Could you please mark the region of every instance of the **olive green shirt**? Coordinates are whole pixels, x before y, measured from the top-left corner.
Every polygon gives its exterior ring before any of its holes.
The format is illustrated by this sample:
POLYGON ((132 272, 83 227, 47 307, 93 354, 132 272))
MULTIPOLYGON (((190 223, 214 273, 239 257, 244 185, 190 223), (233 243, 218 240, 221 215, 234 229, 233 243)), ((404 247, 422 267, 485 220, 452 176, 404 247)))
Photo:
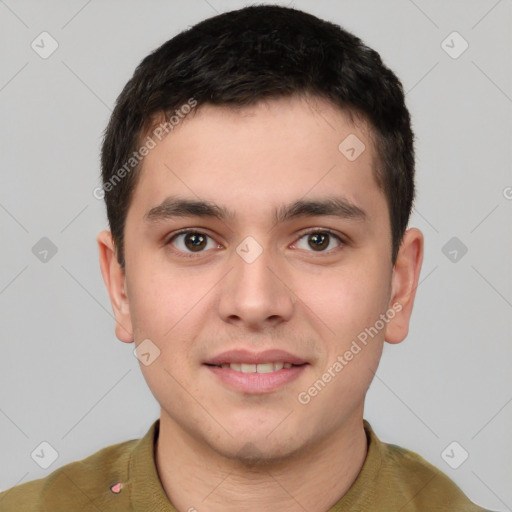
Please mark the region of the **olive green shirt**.
MULTIPOLYGON (((127 441, 106 447, 84 459, 60 467, 44 478, 24 483, 0 493, 0 512, 82 512, 86 511, 117 512, 177 512, 165 493, 158 476, 155 463, 154 449, 160 426, 159 418, 151 426, 143 438, 127 441)), ((310 511, 315 512, 438 512, 481 512, 485 510, 471 502, 449 478, 417 454, 397 446, 381 442, 376 436, 366 419, 364 425, 368 443, 367 457, 357 478, 346 494, 328 511, 310 511)), ((197 512, 208 510, 207 506, 196 505, 197 512)))

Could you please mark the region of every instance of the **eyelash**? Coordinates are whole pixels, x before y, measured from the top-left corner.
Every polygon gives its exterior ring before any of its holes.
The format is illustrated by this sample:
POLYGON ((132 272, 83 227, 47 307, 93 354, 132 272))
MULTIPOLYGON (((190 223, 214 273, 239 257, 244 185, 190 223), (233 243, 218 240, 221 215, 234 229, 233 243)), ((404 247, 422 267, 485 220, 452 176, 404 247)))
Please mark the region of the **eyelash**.
MULTIPOLYGON (((329 255, 334 251, 341 249, 346 243, 337 233, 329 229, 324 228, 313 229, 301 233, 298 238, 297 241, 311 234, 327 234, 340 242, 341 246, 327 251, 320 251, 317 253, 320 257, 323 255, 329 255)), ((166 240, 165 245, 172 245, 172 242, 180 235, 191 233, 203 235, 213 240, 208 234, 194 228, 186 228, 173 233, 171 237, 166 240)), ((192 258, 200 256, 205 251, 201 251, 197 253, 185 253, 177 249, 172 250, 181 256, 179 257, 192 258)), ((317 252, 315 251, 306 251, 309 252, 317 252)))

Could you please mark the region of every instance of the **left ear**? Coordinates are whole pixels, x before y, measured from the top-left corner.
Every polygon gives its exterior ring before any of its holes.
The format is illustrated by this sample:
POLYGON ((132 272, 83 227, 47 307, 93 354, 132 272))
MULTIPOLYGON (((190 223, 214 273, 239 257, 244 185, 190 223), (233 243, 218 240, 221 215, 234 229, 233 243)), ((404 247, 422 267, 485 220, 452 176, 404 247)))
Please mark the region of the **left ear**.
POLYGON ((410 228, 404 234, 393 270, 391 300, 389 306, 396 311, 396 315, 387 323, 385 340, 390 343, 399 343, 405 339, 408 333, 410 319, 419 279, 423 258, 423 235, 421 231, 415 228, 410 228))

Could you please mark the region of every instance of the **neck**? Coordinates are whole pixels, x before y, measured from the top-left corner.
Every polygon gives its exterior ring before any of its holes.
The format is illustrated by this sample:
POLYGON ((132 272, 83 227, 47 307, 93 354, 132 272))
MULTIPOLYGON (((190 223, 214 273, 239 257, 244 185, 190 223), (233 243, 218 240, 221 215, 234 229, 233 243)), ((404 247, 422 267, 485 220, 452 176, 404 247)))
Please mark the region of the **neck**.
POLYGON ((347 420, 343 426, 327 438, 303 448, 285 460, 252 465, 224 457, 187 434, 171 418, 162 413, 160 420, 160 429, 156 449, 156 463, 158 474, 165 492, 177 510, 182 511, 237 512, 242 509, 248 512, 264 510, 280 509, 292 512, 302 512, 306 510, 327 511, 345 495, 357 477, 365 460, 367 451, 367 441, 360 410, 357 415, 347 420))

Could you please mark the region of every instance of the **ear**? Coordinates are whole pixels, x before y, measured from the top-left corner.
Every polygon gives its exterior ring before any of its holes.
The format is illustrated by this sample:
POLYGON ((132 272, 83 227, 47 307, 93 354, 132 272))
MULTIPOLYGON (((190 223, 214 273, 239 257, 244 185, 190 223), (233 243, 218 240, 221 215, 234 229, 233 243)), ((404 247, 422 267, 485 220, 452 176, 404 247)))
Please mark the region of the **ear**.
POLYGON ((396 313, 386 326, 386 333, 385 340, 390 343, 398 343, 404 340, 408 333, 410 319, 419 279, 423 257, 423 235, 421 231, 415 228, 411 228, 406 231, 403 237, 402 241, 393 270, 391 300, 389 305, 396 313))
POLYGON ((125 273, 118 262, 115 245, 110 231, 104 230, 98 234, 97 239, 99 254, 100 265, 103 278, 109 294, 115 318, 116 324, 115 330, 117 338, 121 341, 129 343, 134 341, 133 330, 129 308, 128 298, 126 292, 126 286, 125 273))

